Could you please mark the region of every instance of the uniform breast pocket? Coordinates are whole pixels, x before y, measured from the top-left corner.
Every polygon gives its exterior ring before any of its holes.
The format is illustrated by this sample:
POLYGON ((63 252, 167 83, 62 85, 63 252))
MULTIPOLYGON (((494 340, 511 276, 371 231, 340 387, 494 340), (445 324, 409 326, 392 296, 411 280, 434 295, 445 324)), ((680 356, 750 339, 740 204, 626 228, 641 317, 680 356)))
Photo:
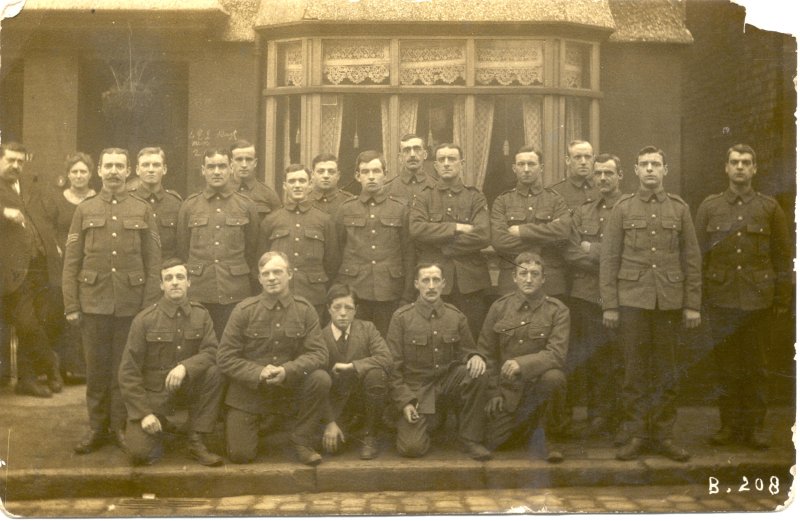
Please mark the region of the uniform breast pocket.
POLYGON ((124 234, 123 238, 124 250, 128 253, 136 253, 140 251, 141 247, 141 235, 147 232, 148 227, 145 221, 141 219, 124 219, 123 224, 124 234))
POLYGON ((385 231, 391 234, 397 234, 398 239, 403 225, 403 220, 399 217, 381 217, 380 220, 381 224, 385 231))
POLYGON ((507 211, 506 217, 506 221, 508 226, 523 224, 527 221, 527 215, 526 211, 517 209, 512 209, 507 211))
POLYGON ((192 249, 203 249, 207 248, 210 242, 210 231, 208 227, 209 220, 207 216, 192 216, 189 220, 188 225, 190 233, 190 238, 192 245, 192 249))
POLYGON ((194 355, 198 352, 200 344, 203 338, 203 330, 198 328, 184 329, 183 336, 183 344, 182 353, 180 353, 180 359, 184 359, 194 355))
POLYGON ((269 244, 269 249, 275 249, 283 251, 289 251, 288 245, 289 246, 291 242, 290 231, 287 229, 277 229, 272 231, 268 238, 269 244))
POLYGON ((415 363, 432 363, 433 357, 428 345, 428 338, 426 334, 410 334, 405 342, 404 349, 404 357, 406 362, 415 363))
POLYGON ((249 218, 241 216, 243 217, 226 217, 225 221, 226 241, 229 248, 234 251, 240 251, 244 248, 245 242, 245 235, 244 228, 249 222, 249 218))
POLYGON ((650 242, 647 236, 647 221, 643 218, 639 219, 633 218, 631 219, 623 219, 624 241, 624 245, 629 248, 644 249, 648 247, 650 242))
POLYGON ((175 350, 173 346, 176 334, 172 331, 165 331, 151 330, 146 333, 147 350, 147 354, 145 362, 145 369, 150 370, 169 370, 176 364, 175 355, 175 350))
POLYGON ((534 214, 535 222, 540 223, 548 223, 552 221, 554 217, 551 211, 547 210, 539 210, 534 214))
POLYGON ((267 326, 249 327, 243 332, 244 342, 244 350, 243 355, 245 359, 255 361, 261 363, 272 363, 268 359, 268 355, 271 348, 268 344, 269 340, 269 330, 267 326))
POLYGON ((747 224, 747 232, 749 237, 755 244, 757 250, 760 255, 768 255, 770 252, 770 228, 768 224, 747 224))
POLYGON ((345 227, 350 228, 356 228, 356 229, 365 227, 366 223, 366 218, 362 216, 350 216, 346 215, 342 217, 342 223, 345 227))
POLYGON ((680 236, 682 232, 682 223, 680 219, 674 218, 675 219, 663 218, 661 224, 663 232, 662 234, 663 242, 663 246, 661 246, 671 252, 677 251, 679 247, 680 236))
POLYGON ((442 347, 443 353, 441 353, 443 363, 449 363, 460 359, 459 346, 460 336, 458 331, 447 331, 447 330, 442 333, 442 347))
POLYGON ((582 223, 579 229, 582 239, 587 240, 591 242, 595 242, 599 234, 600 230, 599 223, 593 222, 585 222, 587 223, 582 223))
POLYGON ((325 245, 325 237, 321 228, 304 228, 305 244, 305 250, 304 255, 307 259, 320 260, 323 258, 325 245))
POLYGON ((84 247, 87 252, 96 252, 103 248, 103 241, 101 237, 104 232, 106 232, 106 219, 102 217, 85 216, 82 222, 82 232, 84 235, 84 247))

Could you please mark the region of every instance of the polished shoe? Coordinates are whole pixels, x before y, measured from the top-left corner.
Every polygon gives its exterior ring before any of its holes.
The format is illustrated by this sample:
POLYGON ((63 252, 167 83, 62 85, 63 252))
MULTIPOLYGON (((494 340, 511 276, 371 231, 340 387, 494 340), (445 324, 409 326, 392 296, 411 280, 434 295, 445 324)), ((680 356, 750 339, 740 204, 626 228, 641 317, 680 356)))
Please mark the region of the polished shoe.
POLYGON ((87 454, 95 451, 109 441, 108 433, 92 430, 73 448, 74 452, 78 454, 87 454))
POLYGON ((643 451, 644 445, 644 439, 637 437, 632 437, 629 441, 620 447, 616 453, 616 459, 624 461, 628 461, 636 459, 640 456, 643 451))
POLYGON ((559 463, 563 462, 564 458, 563 453, 556 449, 548 448, 547 453, 545 460, 549 463, 559 463))
POLYGON ((39 383, 36 379, 30 378, 26 378, 18 381, 15 387, 15 393, 21 395, 28 395, 43 398, 48 398, 52 397, 52 393, 49 388, 39 383))
POLYGON ((378 454, 378 445, 377 440, 374 436, 366 435, 362 441, 362 446, 359 455, 360 459, 364 460, 368 460, 375 459, 378 454))
POLYGON ((119 429, 113 432, 112 440, 117 447, 125 453, 129 452, 128 451, 127 446, 125 439, 125 435, 124 430, 119 429))
POLYGON ((735 436, 734 432, 730 427, 724 426, 722 428, 709 438, 709 442, 713 445, 726 445, 731 444, 734 440, 735 436))
POLYGON ((769 436, 761 429, 756 429, 745 438, 746 444, 750 447, 759 450, 764 450, 769 448, 770 444, 769 440, 769 436))
POLYGON ((319 465, 322 461, 322 457, 315 451, 313 449, 303 445, 295 444, 294 447, 295 454, 298 461, 306 465, 313 466, 319 465))
POLYGON ((198 432, 191 432, 188 436, 188 440, 187 445, 190 456, 202 465, 212 467, 222 465, 223 461, 220 456, 209 451, 202 439, 202 435, 198 432))
POLYGON ((462 450, 471 458, 478 461, 487 461, 492 459, 492 453, 482 445, 473 441, 467 440, 462 440, 462 450))
POLYGON ((691 457, 689 452, 683 448, 676 445, 669 438, 656 443, 656 448, 658 453, 674 461, 681 462, 687 462, 691 457))

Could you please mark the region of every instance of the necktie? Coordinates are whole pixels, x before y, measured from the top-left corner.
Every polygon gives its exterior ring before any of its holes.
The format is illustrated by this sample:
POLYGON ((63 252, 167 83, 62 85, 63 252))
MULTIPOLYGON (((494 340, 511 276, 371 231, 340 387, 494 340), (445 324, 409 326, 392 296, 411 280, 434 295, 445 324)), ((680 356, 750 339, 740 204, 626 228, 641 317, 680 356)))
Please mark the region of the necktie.
POLYGON ((343 332, 337 341, 337 346, 340 354, 343 356, 346 354, 347 348, 347 333, 343 332))

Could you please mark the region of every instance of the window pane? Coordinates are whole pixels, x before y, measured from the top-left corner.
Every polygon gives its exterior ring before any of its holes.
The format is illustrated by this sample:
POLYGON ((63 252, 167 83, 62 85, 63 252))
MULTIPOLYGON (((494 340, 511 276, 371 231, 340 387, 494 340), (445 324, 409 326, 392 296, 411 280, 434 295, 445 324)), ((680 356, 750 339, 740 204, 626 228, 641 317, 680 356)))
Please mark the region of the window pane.
POLYGON ((566 119, 565 123, 566 133, 566 142, 579 139, 588 140, 589 138, 588 132, 590 131, 590 100, 586 98, 566 98, 566 119))
POLYGON ((389 84, 390 70, 389 40, 325 40, 323 44, 323 80, 325 84, 343 85, 374 84, 389 84))
POLYGON ((304 73, 303 66, 302 42, 300 41, 277 43, 277 86, 302 86, 304 73))
POLYGON ((424 137, 429 149, 429 160, 433 160, 432 153, 433 149, 440 143, 454 142, 454 106, 457 97, 460 101, 460 107, 455 117, 461 121, 463 117, 463 97, 447 95, 429 95, 427 96, 419 96, 416 131, 417 134, 424 137))
POLYGON ((284 177, 284 168, 290 164, 300 162, 300 144, 301 139, 300 128, 301 111, 300 106, 300 96, 284 96, 277 98, 277 120, 275 142, 275 187, 281 194, 284 177))
POLYGON ((464 85, 466 72, 466 56, 465 43, 461 41, 435 40, 429 41, 416 40, 412 41, 400 40, 400 84, 405 85, 464 85))
POLYGON ((565 61, 562 65, 562 86, 570 88, 590 88, 590 78, 591 46, 587 44, 582 44, 571 42, 566 43, 566 54, 565 61))
POLYGON ((383 151, 382 112, 382 97, 375 95, 343 95, 343 112, 341 122, 341 137, 339 149, 335 152, 340 160, 338 164, 341 174, 340 187, 353 193, 357 193, 361 190, 358 182, 354 180, 355 162, 358 153, 367 150, 383 151))
POLYGON ((525 86, 538 85, 544 85, 544 42, 539 40, 478 40, 476 44, 476 84, 481 85, 521 85, 525 86))

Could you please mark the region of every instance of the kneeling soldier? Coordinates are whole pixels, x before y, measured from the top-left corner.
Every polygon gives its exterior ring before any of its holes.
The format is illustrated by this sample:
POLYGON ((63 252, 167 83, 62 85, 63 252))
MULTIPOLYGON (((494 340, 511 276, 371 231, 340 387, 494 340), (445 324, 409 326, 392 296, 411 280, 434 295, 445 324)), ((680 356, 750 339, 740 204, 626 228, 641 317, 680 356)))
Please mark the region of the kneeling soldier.
POLYGON ((496 301, 489 310, 479 338, 478 349, 490 353, 488 358, 490 382, 489 399, 486 409, 490 419, 487 436, 487 445, 491 450, 510 441, 522 442, 551 463, 560 463, 564 459, 560 451, 550 448, 547 443, 547 429, 557 421, 554 415, 563 404, 566 381, 563 371, 569 336, 569 310, 561 301, 543 294, 543 286, 545 281, 543 260, 538 254, 527 252, 518 255, 514 260, 515 268, 513 279, 518 289, 496 301))
POLYGON ((357 295, 349 285, 335 284, 327 293, 328 309, 332 322, 322 330, 328 348, 330 373, 332 380, 328 410, 326 414, 323 446, 328 452, 335 453, 346 440, 342 427, 356 427, 359 419, 363 420, 361 459, 374 459, 379 452, 375 436, 380 423, 387 396, 387 374, 391 367, 391 355, 387 345, 372 322, 354 319, 357 307, 357 295))
POLYGON ((202 439, 202 434, 213 432, 219 413, 223 391, 222 379, 216 364, 217 343, 210 315, 204 307, 188 300, 187 291, 190 284, 186 266, 174 257, 164 263, 161 272, 161 288, 164 294, 160 300, 138 314, 133 320, 119 370, 119 384, 129 417, 126 432, 127 448, 135 464, 151 464, 159 459, 163 451, 163 433, 168 427, 167 417, 173 413, 176 407, 185 406, 189 409, 188 449, 191 456, 203 465, 214 466, 222 464, 222 458, 208 451, 202 439))
POLYGON ((234 463, 248 463, 257 456, 260 420, 267 415, 297 413, 291 438, 297 459, 306 465, 318 465, 322 458, 312 447, 316 438, 332 379, 325 370, 328 358, 326 347, 320 331, 317 313, 308 301, 290 293, 289 284, 292 274, 288 258, 284 253, 271 251, 263 254, 258 262, 259 281, 264 291, 259 295, 245 299, 234 308, 220 342, 218 361, 221 370, 230 380, 225 402, 228 407, 226 415, 226 435, 228 456, 234 463))
POLYGON ((423 264, 418 267, 414 284, 420 296, 414 303, 402 307, 395 312, 390 323, 387 339, 393 358, 392 398, 402 415, 397 424, 397 450, 404 457, 420 457, 428 452, 430 445, 430 433, 446 421, 446 403, 457 408, 459 438, 463 449, 474 460, 491 460, 491 453, 480 443, 483 439, 485 427, 484 407, 487 382, 485 358, 477 351, 465 315, 454 306, 442 301, 441 295, 446 283, 438 264, 423 264))

